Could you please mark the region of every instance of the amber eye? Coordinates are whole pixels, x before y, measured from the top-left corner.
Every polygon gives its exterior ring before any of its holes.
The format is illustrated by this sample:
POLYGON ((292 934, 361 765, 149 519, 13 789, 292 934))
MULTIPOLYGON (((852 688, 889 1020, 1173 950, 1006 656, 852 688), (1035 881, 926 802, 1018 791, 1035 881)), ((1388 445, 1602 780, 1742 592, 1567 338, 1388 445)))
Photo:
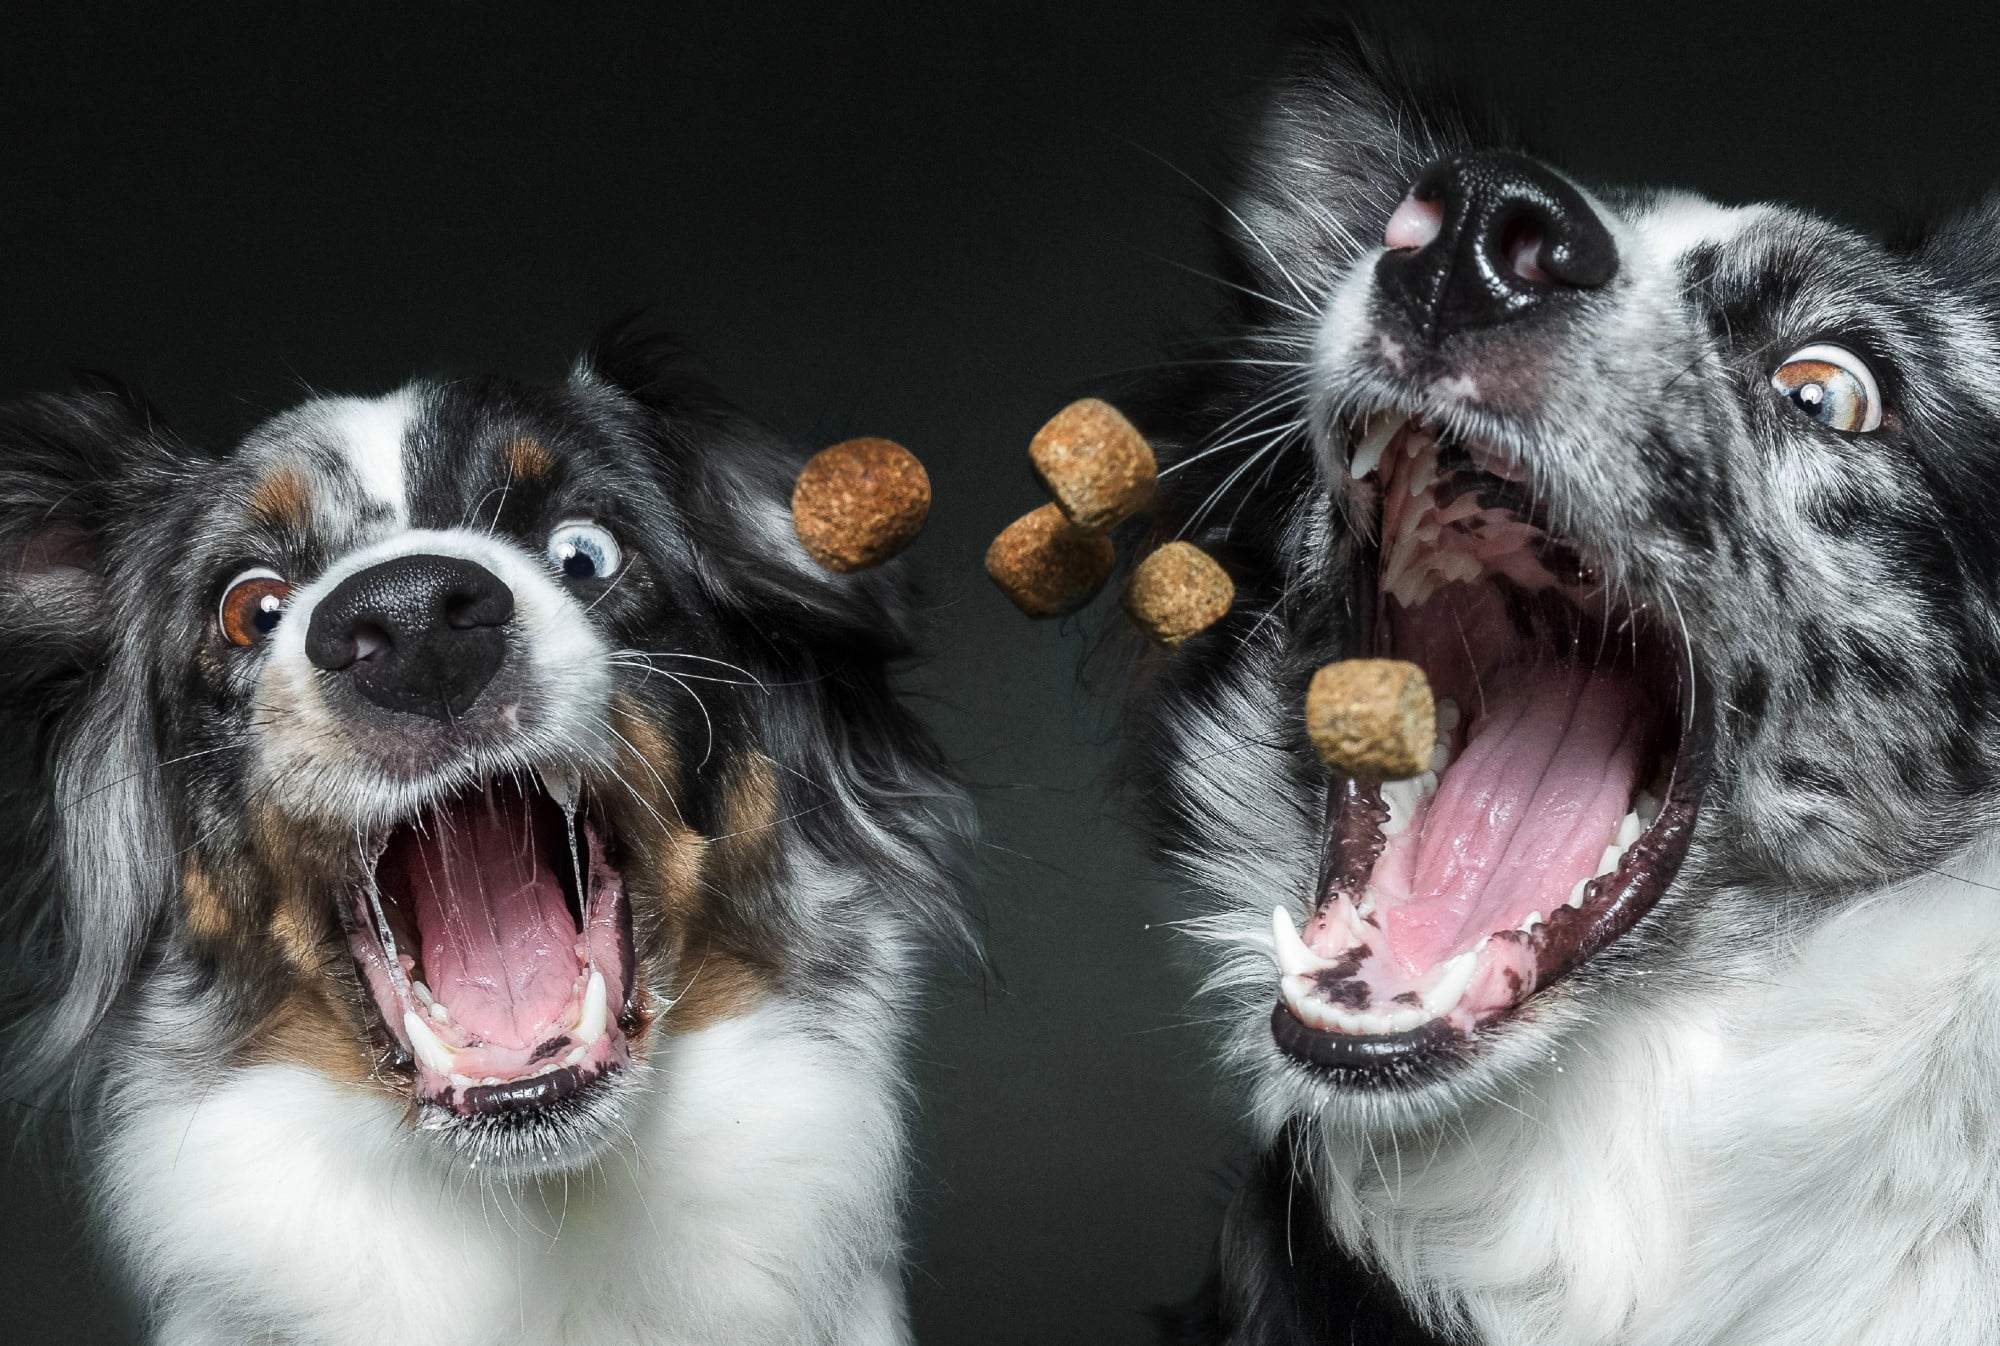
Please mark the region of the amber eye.
POLYGON ((247 647, 261 640, 278 626, 292 587, 272 570, 259 568, 245 571, 235 577, 226 588, 218 608, 219 623, 224 634, 233 644, 247 647))
POLYGON ((1795 410, 1830 429, 1851 433, 1866 433, 1881 426, 1882 406, 1877 382, 1867 364, 1845 348, 1829 344, 1814 344, 1794 352, 1774 373, 1770 384, 1795 410))

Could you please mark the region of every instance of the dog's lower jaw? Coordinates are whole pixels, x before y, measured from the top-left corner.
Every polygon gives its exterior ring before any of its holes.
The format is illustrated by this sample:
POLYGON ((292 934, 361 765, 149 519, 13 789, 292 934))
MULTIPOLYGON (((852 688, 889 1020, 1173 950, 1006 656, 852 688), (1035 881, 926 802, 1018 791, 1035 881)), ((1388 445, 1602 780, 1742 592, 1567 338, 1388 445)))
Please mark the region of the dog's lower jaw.
POLYGON ((628 1138, 590 1172, 540 1181, 482 1182, 411 1140, 394 1100, 338 1084, 301 1066, 264 1064, 168 1091, 136 1080, 112 1088, 113 1127, 96 1156, 100 1216, 156 1322, 157 1340, 175 1346, 250 1339, 334 1345, 377 1339, 383 1323, 432 1346, 736 1342, 898 1346, 908 1341, 900 1283, 900 1198, 905 1157, 896 1061, 880 1056, 877 1027, 853 1023, 855 1042, 830 1034, 826 1009, 775 998, 740 1016, 655 1042, 656 1085, 628 1110, 628 1138))
MULTIPOLYGON (((1414 1312, 1490 1346, 1689 1346, 1756 1341, 1762 1346, 1799 1346, 1831 1340, 1980 1342, 2000 1315, 2000 1182, 1986 1129, 2000 1054, 2000 912, 1986 890, 1957 879, 1926 877, 1858 903, 1807 932, 1796 953, 1722 976, 1668 978, 1640 993, 1597 987, 1588 1027, 1565 1040, 1544 1067, 1432 1128, 1318 1125, 1311 1143, 1312 1182, 1336 1239, 1386 1272, 1414 1312)), ((1984 884, 2000 876, 2000 863, 1962 859, 1942 868, 1984 884)), ((1276 1109, 1259 1119, 1272 1135, 1290 1119, 1276 1109)), ((1750 899, 1717 892, 1703 904, 1750 899)))

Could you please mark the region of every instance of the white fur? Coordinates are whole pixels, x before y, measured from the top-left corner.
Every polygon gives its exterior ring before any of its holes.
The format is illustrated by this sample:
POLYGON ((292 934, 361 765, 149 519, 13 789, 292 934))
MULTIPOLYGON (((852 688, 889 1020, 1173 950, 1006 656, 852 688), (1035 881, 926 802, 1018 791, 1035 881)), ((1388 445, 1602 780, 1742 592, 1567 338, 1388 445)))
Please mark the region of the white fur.
POLYGON ((1818 1346, 1822 1343, 1980 1343, 2000 1334, 2000 1251, 1985 1234, 2000 1226, 2000 1157, 1991 1090, 2000 1073, 2000 900, 1990 888, 2000 866, 1989 862, 1968 879, 1929 876, 1861 902, 1810 929, 1780 967, 1717 969, 1714 980, 1655 999, 1624 998, 1532 1078, 1434 1131, 1332 1135, 1315 1159, 1330 1215, 1345 1240, 1371 1250, 1407 1293, 1445 1320, 1459 1315, 1491 1346, 1818 1346))
POLYGON ((404 437, 415 406, 414 394, 406 389, 377 398, 330 398, 315 404, 315 410, 326 432, 351 467, 364 492, 375 501, 386 506, 399 524, 407 521, 408 511, 404 437))
POLYGON ((100 1210, 160 1325, 161 1346, 254 1341, 304 1346, 408 1340, 426 1346, 788 1344, 887 1346, 908 1341, 899 1276, 903 1133, 888 1057, 815 1033, 804 1011, 782 1003, 660 1043, 653 1064, 655 1088, 629 1106, 630 1139, 588 1176, 515 1185, 485 1184, 413 1137, 393 1099, 333 1083, 306 1068, 267 1064, 233 1073, 206 1091, 162 1102, 143 1089, 122 1100, 101 1160, 100 1210))

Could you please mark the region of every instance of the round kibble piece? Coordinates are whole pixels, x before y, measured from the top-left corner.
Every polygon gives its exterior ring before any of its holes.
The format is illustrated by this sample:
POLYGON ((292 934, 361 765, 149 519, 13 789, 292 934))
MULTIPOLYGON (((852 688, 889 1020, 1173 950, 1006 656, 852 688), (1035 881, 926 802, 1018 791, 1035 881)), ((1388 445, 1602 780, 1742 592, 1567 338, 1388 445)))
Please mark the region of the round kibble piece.
POLYGON ((1325 764, 1334 771, 1362 781, 1405 780, 1427 770, 1435 739, 1435 705, 1424 671, 1409 662, 1385 659, 1356 659, 1331 663, 1319 669, 1311 680, 1306 701, 1307 731, 1325 764))
POLYGON ((791 498, 795 533, 814 560, 831 571, 847 573, 878 565, 908 547, 922 531, 932 500, 927 473, 914 454, 890 440, 862 437, 836 444, 814 455, 800 472, 791 498))
POLYGON ((1101 589, 1116 565, 1111 540, 1076 529, 1053 503, 1037 508, 1004 529, 989 547, 984 563, 990 576, 1025 615, 1041 618, 1065 616, 1080 609, 1101 589))
POLYGON ((1037 433, 1028 449, 1032 466, 1069 521, 1085 531, 1098 532, 1111 528, 1149 503, 1157 485, 1157 461, 1149 444, 1125 416, 1109 404, 1096 399, 1082 399, 1064 408, 1037 433))
POLYGON ((1167 543, 1146 557, 1135 569, 1122 598, 1127 613, 1158 642, 1171 648, 1212 624, 1228 613, 1234 598, 1234 585, 1226 571, 1209 555, 1191 543, 1176 541, 1167 543))

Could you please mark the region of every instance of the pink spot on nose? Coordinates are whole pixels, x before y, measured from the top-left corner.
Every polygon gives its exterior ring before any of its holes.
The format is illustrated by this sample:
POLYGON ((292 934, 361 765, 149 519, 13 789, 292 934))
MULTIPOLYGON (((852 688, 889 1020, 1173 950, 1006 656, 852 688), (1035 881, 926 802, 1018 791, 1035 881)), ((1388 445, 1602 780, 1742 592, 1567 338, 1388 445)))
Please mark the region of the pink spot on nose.
POLYGON ((1420 200, 1413 194, 1405 197, 1389 219, 1384 236, 1385 246, 1392 250, 1419 250, 1434 240, 1441 231, 1443 210, 1440 202, 1420 200))

